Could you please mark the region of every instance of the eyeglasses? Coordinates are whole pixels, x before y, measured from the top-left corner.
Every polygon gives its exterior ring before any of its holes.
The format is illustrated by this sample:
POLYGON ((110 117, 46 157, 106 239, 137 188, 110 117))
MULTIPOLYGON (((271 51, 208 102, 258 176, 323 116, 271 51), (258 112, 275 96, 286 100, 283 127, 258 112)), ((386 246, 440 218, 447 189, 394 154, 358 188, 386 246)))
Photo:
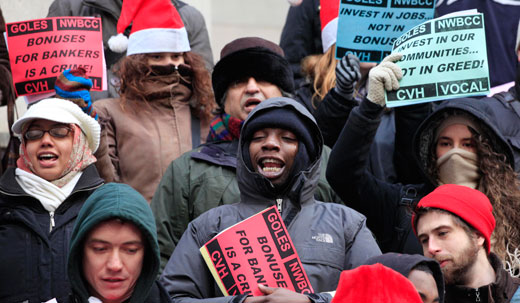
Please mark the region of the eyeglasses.
POLYGON ((25 139, 30 140, 36 140, 42 138, 45 133, 48 132, 52 137, 59 138, 63 138, 67 136, 71 130, 69 127, 63 126, 56 126, 48 130, 36 129, 29 129, 24 135, 25 139))

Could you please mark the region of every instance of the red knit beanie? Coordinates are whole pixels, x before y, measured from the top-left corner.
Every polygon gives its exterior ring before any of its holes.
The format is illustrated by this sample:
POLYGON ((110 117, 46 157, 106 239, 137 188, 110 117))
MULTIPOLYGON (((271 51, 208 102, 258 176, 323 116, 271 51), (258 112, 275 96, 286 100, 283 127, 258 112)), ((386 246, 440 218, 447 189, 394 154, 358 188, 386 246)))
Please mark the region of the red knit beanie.
MULTIPOLYGON (((492 212, 492 206, 487 196, 480 191, 465 186, 450 184, 446 184, 438 187, 432 192, 420 200, 416 209, 425 208, 435 208, 445 210, 456 215, 482 234, 485 239, 485 244, 488 255, 490 250, 490 237, 495 227, 496 222, 492 212)), ((412 224, 414 232, 417 236, 415 214, 412 218, 412 224)))
POLYGON ((342 271, 336 293, 331 303, 378 303, 382 302, 395 303, 422 303, 421 298, 414 286, 408 279, 399 273, 391 269, 380 264, 364 265, 352 270, 342 271))

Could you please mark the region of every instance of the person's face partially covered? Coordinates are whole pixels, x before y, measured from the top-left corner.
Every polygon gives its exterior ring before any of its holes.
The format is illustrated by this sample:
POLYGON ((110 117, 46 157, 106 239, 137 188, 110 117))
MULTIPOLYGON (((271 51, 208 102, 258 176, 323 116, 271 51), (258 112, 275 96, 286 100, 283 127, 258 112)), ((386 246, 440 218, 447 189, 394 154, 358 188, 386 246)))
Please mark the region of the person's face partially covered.
POLYGON ((261 102, 269 98, 282 96, 281 90, 275 85, 266 81, 258 81, 252 77, 248 77, 234 82, 228 87, 224 103, 224 111, 231 116, 242 120, 246 119, 248 114, 261 102))
POLYGON ((251 140, 249 148, 250 156, 253 167, 256 172, 269 179, 274 185, 279 186, 284 185, 290 174, 298 149, 298 140, 295 134, 288 130, 277 128, 265 128, 255 132, 251 140))
POLYGON ((145 249, 142 235, 140 231, 134 224, 114 219, 101 223, 92 230, 87 237, 84 245, 83 268, 84 276, 89 285, 90 294, 100 299, 105 303, 119 303, 128 299, 132 294, 136 283, 140 275, 143 263, 145 249))
POLYGON ((438 288, 434 278, 432 275, 424 271, 416 269, 412 269, 409 274, 408 278, 412 283, 415 287, 419 294, 421 298, 423 303, 435 303, 440 301, 439 297, 438 288))

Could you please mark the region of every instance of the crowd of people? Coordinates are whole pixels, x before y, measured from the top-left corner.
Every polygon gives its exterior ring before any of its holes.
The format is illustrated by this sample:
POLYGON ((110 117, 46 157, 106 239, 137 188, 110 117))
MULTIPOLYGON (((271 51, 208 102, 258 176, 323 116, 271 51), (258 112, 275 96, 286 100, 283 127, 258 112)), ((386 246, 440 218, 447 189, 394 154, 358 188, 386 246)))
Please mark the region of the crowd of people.
MULTIPOLYGON (((336 39, 321 12, 338 11, 330 1, 304 0, 290 8, 279 45, 260 37, 243 37, 227 42, 214 65, 203 17, 195 8, 179 0, 54 0, 47 16, 99 16, 102 21, 109 90, 95 94, 86 69, 65 70, 55 79, 55 96, 33 103, 19 119, 8 117, 13 136, 0 168, 0 302, 57 303, 171 303, 225 302, 230 303, 281 302, 308 303, 385 302, 520 302, 520 4, 513 1, 438 1, 437 15, 473 6, 484 11, 487 32, 516 22, 515 34, 488 37, 488 47, 497 38, 501 47, 493 47, 492 56, 503 55, 502 60, 489 60, 491 83, 516 82, 510 90, 488 97, 460 98, 387 109, 384 93, 398 89, 404 71, 399 67, 400 53, 392 53, 377 64, 361 62, 353 53, 336 60, 334 53, 336 39), (313 291, 302 293, 275 285, 249 284, 262 295, 253 296, 247 290, 225 296, 199 249, 221 232, 274 205, 280 215, 313 291), (489 21, 505 8, 517 19, 498 25, 489 21), (516 54, 512 75, 499 72, 512 53, 516 54)), ((14 95, 6 43, 0 38, 0 104, 12 106, 14 95)))

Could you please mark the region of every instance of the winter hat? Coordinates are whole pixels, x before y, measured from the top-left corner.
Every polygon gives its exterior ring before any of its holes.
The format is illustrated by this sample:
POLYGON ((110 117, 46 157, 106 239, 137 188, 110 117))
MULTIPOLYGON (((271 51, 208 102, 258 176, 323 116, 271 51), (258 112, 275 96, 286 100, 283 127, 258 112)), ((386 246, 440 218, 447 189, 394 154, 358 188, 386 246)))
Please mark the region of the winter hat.
MULTIPOLYGON (((451 184, 446 184, 438 187, 432 192, 420 200, 416 208, 417 210, 421 208, 435 208, 447 211, 456 215, 482 234, 485 239, 485 244, 488 255, 490 250, 490 237, 495 227, 495 219, 492 213, 492 206, 487 196, 478 190, 470 188, 466 186, 451 184)), ((414 214, 412 217, 412 224, 414 232, 417 235, 416 227, 417 221, 414 214)))
POLYGON ((81 67, 73 70, 69 69, 62 72, 58 77, 55 84, 56 97, 65 99, 71 101, 77 105, 88 115, 97 120, 98 118, 97 114, 92 105, 91 95, 89 91, 93 84, 86 74, 86 70, 81 67))
POLYGON ((117 26, 118 35, 110 38, 108 42, 109 46, 112 51, 121 53, 127 50, 127 55, 150 53, 173 52, 177 53, 190 51, 190 47, 187 32, 181 19, 177 11, 170 0, 124 0, 117 26), (130 35, 128 39, 123 33, 130 24, 132 24, 130 35))
POLYGON ((293 74, 288 61, 285 59, 283 50, 276 44, 270 41, 257 37, 247 37, 234 40, 226 45, 221 51, 220 59, 215 66, 212 75, 212 82, 216 100, 218 105, 223 109, 224 105, 223 97, 231 83, 245 78, 252 77, 258 80, 263 80, 278 86, 281 90, 292 93, 294 90, 293 74))
POLYGON ((87 138, 90 149, 94 152, 97 150, 100 140, 100 125, 95 119, 85 113, 75 104, 67 100, 56 98, 49 98, 40 101, 30 106, 23 116, 13 124, 12 131, 17 135, 21 137, 21 133, 25 124, 37 119, 43 119, 67 124, 71 123, 79 126, 87 138))
POLYGON ((409 280, 399 273, 391 269, 380 264, 366 265, 360 266, 352 270, 342 271, 339 281, 335 296, 332 299, 331 303, 349 303, 353 302, 360 303, 378 303, 382 302, 393 303, 422 303, 421 298, 414 286, 409 280))
MULTIPOLYGON (((246 126, 242 128, 243 137, 243 141, 248 142, 250 141, 256 131, 266 128, 279 128, 288 130, 294 133, 300 142, 302 142, 305 147, 310 158, 313 159, 316 154, 316 150, 314 147, 314 143, 308 127, 304 117, 299 114, 293 109, 289 107, 283 107, 281 108, 273 108, 260 112, 252 118, 246 126)), ((248 152, 243 155, 249 154, 248 152)), ((268 99, 263 102, 270 100, 268 99)))
POLYGON ((339 0, 320 0, 320 13, 321 29, 321 33, 323 52, 324 53, 336 42, 337 38, 338 25, 339 7, 339 0))

